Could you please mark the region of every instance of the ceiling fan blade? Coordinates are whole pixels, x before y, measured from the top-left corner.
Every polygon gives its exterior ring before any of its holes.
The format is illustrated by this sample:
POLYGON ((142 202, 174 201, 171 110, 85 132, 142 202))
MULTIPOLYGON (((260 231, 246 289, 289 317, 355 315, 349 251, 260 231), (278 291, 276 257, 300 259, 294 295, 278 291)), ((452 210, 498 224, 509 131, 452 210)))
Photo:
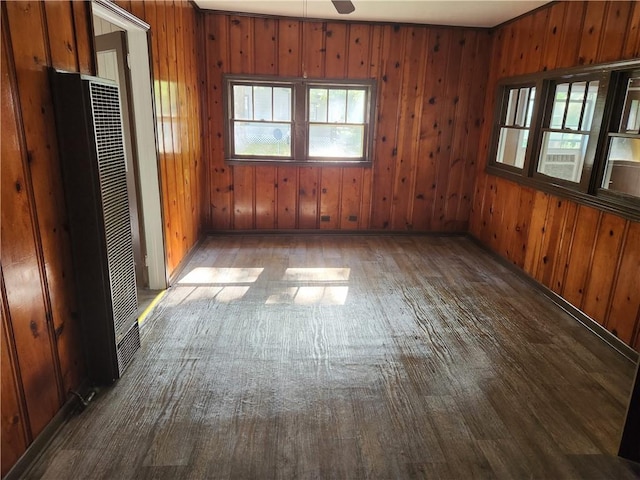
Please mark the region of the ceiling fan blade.
POLYGON ((331 0, 334 6, 339 14, 347 14, 351 13, 355 11, 355 7, 351 1, 349 0, 331 0))

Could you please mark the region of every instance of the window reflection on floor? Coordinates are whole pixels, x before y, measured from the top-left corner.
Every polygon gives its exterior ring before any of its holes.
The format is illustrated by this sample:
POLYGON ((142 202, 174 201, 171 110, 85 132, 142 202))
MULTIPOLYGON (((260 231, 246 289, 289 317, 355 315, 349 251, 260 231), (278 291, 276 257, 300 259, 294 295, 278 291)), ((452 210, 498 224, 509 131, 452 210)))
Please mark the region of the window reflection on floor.
POLYGON ((267 271, 263 268, 247 267, 197 267, 186 273, 177 283, 176 288, 191 288, 190 293, 186 293, 183 301, 209 299, 223 304, 242 299, 251 293, 254 299, 264 298, 265 305, 289 304, 294 305, 345 305, 349 290, 348 283, 351 270, 345 267, 335 268, 286 268, 283 272, 267 271))

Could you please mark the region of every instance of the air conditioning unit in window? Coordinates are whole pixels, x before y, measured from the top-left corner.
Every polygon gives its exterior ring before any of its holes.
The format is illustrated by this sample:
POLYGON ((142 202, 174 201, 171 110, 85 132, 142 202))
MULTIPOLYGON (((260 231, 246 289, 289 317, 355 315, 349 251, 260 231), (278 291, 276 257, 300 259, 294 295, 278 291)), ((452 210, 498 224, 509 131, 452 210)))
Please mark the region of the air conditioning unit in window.
POLYGON ((121 376, 140 346, 140 337, 137 316, 137 295, 126 179, 125 152, 118 86, 113 82, 99 78, 52 70, 51 75, 62 171, 69 223, 78 304, 80 312, 90 380, 97 384, 108 384, 121 376))

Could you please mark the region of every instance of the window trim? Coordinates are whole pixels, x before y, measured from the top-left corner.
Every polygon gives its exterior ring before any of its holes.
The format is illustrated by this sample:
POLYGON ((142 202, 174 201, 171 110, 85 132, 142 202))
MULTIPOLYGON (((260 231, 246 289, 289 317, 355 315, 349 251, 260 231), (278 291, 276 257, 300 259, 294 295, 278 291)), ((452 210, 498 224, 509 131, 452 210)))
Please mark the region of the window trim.
POLYGON ((224 141, 224 156, 225 164, 232 165, 312 166, 332 166, 371 167, 373 163, 374 151, 375 124, 377 104, 377 82, 373 79, 337 79, 290 77, 281 77, 257 75, 224 74, 223 79, 224 141), (291 157, 234 155, 232 151, 233 139, 233 122, 231 106, 233 105, 233 88, 235 84, 278 86, 290 87, 292 91, 292 118, 291 153, 291 157), (364 155, 358 158, 312 157, 308 155, 309 143, 309 122, 309 92, 312 87, 333 88, 353 88, 366 90, 367 98, 365 104, 363 151, 364 155))
POLYGON ((546 71, 500 79, 496 85, 494 107, 491 128, 490 143, 487 149, 485 173, 504 178, 531 188, 562 197, 602 210, 613 213, 634 221, 640 221, 640 198, 600 188, 606 166, 607 140, 612 124, 617 119, 615 109, 618 105, 620 80, 627 73, 640 68, 640 60, 634 59, 603 64, 546 71), (604 103, 599 126, 594 125, 597 119, 595 112, 591 127, 592 137, 588 142, 593 145, 592 164, 583 166, 583 177, 584 187, 580 190, 576 188, 577 184, 537 172, 538 159, 542 145, 543 117, 548 108, 547 102, 553 103, 551 96, 554 84, 576 81, 580 76, 593 77, 599 74, 606 77, 606 94, 602 96, 604 103), (503 107, 507 90, 531 85, 536 87, 536 97, 523 169, 497 162, 496 158, 503 107))

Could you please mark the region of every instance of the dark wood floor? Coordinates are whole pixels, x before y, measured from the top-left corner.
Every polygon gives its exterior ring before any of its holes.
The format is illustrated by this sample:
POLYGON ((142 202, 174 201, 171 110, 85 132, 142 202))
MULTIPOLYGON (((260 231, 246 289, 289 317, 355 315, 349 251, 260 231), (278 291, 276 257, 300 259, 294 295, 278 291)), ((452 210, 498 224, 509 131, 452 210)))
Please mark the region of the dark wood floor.
POLYGON ((182 280, 169 291, 145 323, 142 351, 116 386, 100 393, 88 409, 68 423, 26 477, 64 479, 362 478, 546 478, 638 478, 637 468, 615 457, 634 366, 466 238, 407 236, 300 236, 237 236, 208 238, 184 271, 182 280))

